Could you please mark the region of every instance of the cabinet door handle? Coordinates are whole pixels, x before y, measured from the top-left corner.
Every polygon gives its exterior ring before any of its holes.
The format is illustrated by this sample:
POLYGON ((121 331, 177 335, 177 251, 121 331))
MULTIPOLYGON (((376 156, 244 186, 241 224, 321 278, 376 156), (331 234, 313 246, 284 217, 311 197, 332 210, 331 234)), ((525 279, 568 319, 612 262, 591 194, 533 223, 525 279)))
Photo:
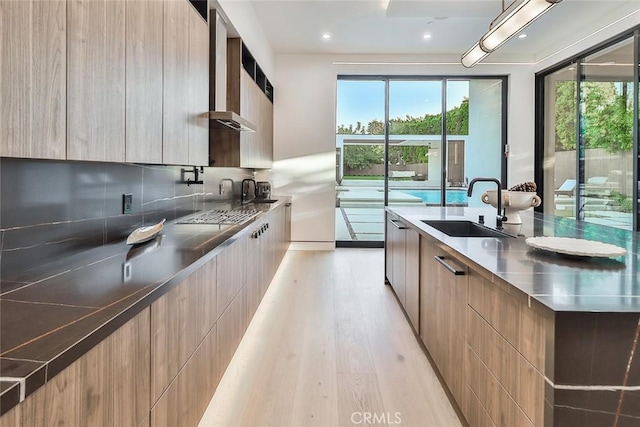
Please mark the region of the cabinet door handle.
POLYGON ((399 221, 395 220, 390 220, 390 221, 396 228, 401 229, 406 229, 406 225, 399 221))
POLYGON ((465 275, 465 271, 456 269, 446 262, 443 256, 436 256, 438 255, 434 256, 435 260, 439 262, 442 265, 449 271, 455 275, 465 275))

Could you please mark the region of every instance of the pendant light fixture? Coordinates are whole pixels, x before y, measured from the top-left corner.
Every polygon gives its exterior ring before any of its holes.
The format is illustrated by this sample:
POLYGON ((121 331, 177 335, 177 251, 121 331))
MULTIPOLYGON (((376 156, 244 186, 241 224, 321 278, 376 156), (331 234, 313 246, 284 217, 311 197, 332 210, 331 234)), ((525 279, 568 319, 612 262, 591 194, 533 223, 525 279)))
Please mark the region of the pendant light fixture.
POLYGON ((491 22, 488 32, 470 49, 462 55, 461 61, 464 66, 469 68, 475 65, 510 39, 562 0, 514 0, 505 10, 503 1, 502 13, 495 19, 491 22))

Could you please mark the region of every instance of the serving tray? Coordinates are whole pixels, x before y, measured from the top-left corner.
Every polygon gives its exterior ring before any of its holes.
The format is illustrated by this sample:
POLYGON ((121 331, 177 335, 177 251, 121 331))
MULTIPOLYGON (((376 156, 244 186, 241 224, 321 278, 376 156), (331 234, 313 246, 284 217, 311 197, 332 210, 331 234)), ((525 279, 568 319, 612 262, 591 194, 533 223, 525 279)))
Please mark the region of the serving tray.
POLYGON ((526 243, 530 246, 536 249, 574 256, 585 257, 615 257, 624 256, 627 251, 623 248, 614 245, 596 241, 565 237, 544 237, 530 237, 526 239, 526 243))
POLYGON ((163 218, 160 222, 152 226, 140 227, 135 230, 128 236, 126 244, 132 245, 141 243, 146 242, 156 237, 160 232, 163 228, 163 224, 167 220, 163 218))

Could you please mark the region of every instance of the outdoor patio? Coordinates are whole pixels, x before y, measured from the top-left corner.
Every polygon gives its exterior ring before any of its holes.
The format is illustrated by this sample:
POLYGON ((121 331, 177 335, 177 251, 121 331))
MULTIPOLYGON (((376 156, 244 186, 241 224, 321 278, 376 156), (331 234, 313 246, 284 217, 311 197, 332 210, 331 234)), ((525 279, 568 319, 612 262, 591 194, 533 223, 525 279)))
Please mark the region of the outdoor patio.
MULTIPOLYGON (((336 230, 336 241, 384 241, 384 182, 380 180, 343 180, 342 184, 337 186, 337 196, 335 212, 336 230)), ((630 230, 632 226, 632 214, 609 209, 592 202, 586 209, 586 221, 592 223, 630 230)), ((416 205, 425 204, 423 200, 419 197, 404 193, 401 190, 436 190, 440 187, 427 181, 390 181, 389 205, 416 205)), ((556 197, 556 209, 555 214, 561 216, 573 216, 572 205, 561 197, 556 197)))

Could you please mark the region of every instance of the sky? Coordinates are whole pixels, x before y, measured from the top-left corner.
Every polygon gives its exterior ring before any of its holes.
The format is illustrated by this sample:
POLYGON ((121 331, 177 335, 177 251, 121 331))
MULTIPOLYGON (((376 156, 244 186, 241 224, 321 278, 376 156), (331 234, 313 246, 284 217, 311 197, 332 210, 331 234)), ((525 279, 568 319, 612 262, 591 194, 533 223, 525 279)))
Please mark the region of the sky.
MULTIPOLYGON (((337 109, 337 125, 355 125, 358 120, 365 126, 373 119, 384 120, 384 81, 368 81, 338 80, 337 109)), ((441 81, 390 81, 390 119, 407 116, 422 117, 426 114, 435 114, 440 113, 442 92, 441 81)), ((460 104, 464 97, 468 97, 468 81, 447 81, 448 110, 460 104)))

